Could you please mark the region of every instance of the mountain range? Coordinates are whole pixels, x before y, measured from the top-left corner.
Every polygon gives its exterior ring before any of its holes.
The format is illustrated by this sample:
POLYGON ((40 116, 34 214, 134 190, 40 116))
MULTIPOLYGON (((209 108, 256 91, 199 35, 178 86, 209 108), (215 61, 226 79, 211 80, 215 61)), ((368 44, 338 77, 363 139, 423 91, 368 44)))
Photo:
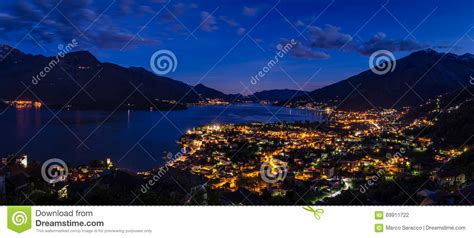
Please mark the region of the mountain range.
POLYGON ((399 108, 405 106, 414 106, 422 104, 426 100, 448 92, 458 90, 470 84, 470 78, 474 73, 474 55, 470 54, 458 55, 450 53, 440 53, 430 49, 410 53, 411 54, 396 61, 395 65, 395 69, 391 72, 381 75, 376 74, 370 70, 365 71, 361 73, 331 85, 310 92, 311 100, 304 98, 298 98, 293 100, 293 102, 321 102, 336 106, 340 109, 353 110, 363 110, 375 108, 399 108))
POLYGON ((167 101, 180 101, 184 103, 198 102, 203 97, 210 97, 214 95, 198 95, 191 86, 167 77, 158 76, 142 68, 134 67, 126 68, 115 64, 99 62, 90 52, 80 51, 68 53, 53 67, 41 77, 40 73, 45 71, 45 67, 55 60, 55 57, 48 57, 37 55, 26 54, 18 50, 10 48, 11 52, 0 64, 0 98, 6 100, 12 100, 17 98, 35 100, 40 99, 47 104, 62 106, 66 104, 81 108, 115 108, 119 106, 137 108, 147 108, 156 106, 160 109, 180 108, 184 106, 171 103, 167 101))
POLYGON ((247 97, 249 98, 249 99, 257 101, 261 101, 263 100, 272 102, 276 102, 289 100, 293 98, 301 98, 305 97, 308 92, 296 90, 286 89, 276 89, 274 90, 266 90, 259 92, 257 92, 247 97))
MULTIPOLYGON (((61 107, 67 104, 75 108, 102 109, 110 109, 120 107, 146 109, 153 107, 160 109, 177 109, 184 108, 186 103, 194 103, 209 99, 220 99, 231 102, 246 100, 257 101, 256 97, 237 94, 226 94, 201 84, 194 86, 166 77, 156 75, 140 67, 124 67, 110 63, 101 62, 88 51, 78 51, 65 54, 59 61, 55 61, 56 57, 48 57, 40 55, 33 55, 24 53, 19 50, 4 45, 0 46, 4 52, 11 52, 0 63, 0 99, 7 101, 22 99, 27 100, 41 101, 51 106, 61 107), (51 62, 57 62, 50 68, 51 62), (47 66, 49 69, 45 72, 47 66)), ((258 95, 259 100, 266 100, 277 101, 290 99, 289 94, 295 90, 272 90, 258 95)))
POLYGON ((88 51, 79 51, 68 53, 62 58, 41 77, 41 73, 57 58, 24 53, 8 46, 1 46, 11 53, 0 62, 0 100, 40 100, 52 106, 70 105, 79 108, 112 108, 123 107, 145 109, 156 107, 163 110, 185 108, 185 103, 194 103, 208 99, 220 99, 232 102, 247 101, 296 102, 300 103, 317 102, 337 106, 341 109, 360 110, 370 109, 374 107, 395 108, 420 104, 425 100, 444 93, 460 89, 464 85, 469 84, 470 76, 474 74, 474 56, 470 54, 460 55, 440 53, 433 50, 418 51, 396 61, 396 66, 393 72, 382 75, 378 75, 369 70, 331 85, 309 92, 286 89, 261 91, 249 96, 243 96, 239 94, 226 94, 201 84, 194 86, 166 77, 156 75, 140 67, 124 67, 110 63, 101 62, 88 51))

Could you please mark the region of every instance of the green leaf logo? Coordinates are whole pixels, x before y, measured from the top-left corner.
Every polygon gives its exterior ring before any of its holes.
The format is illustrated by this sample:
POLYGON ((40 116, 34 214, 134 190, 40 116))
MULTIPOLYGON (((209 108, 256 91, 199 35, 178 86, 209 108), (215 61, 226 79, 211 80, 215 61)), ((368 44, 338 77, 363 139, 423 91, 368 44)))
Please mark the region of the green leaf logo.
POLYGON ((303 209, 307 211, 312 212, 314 217, 315 217, 316 220, 320 220, 321 218, 321 214, 325 213, 323 209, 315 209, 309 206, 306 207, 303 207, 303 209))
POLYGON ((9 229, 18 233, 20 233, 28 230, 31 229, 31 210, 32 210, 30 206, 9 206, 7 209, 7 223, 8 229, 9 229))

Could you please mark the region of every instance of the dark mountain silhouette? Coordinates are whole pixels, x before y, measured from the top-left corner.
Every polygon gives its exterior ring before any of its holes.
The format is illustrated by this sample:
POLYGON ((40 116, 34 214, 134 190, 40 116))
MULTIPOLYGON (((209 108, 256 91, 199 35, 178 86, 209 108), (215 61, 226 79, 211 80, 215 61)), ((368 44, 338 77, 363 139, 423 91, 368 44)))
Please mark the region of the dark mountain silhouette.
POLYGON ((474 120, 472 120, 472 116, 474 113, 474 99, 473 95, 474 91, 474 86, 470 86, 462 89, 451 92, 438 96, 435 100, 431 100, 423 105, 412 110, 405 117, 409 122, 416 118, 426 118, 430 121, 434 122, 433 126, 420 128, 411 132, 410 134, 417 137, 420 136, 429 137, 433 138, 435 148, 458 148, 462 146, 470 146, 474 144, 474 138, 470 138, 474 133, 474 120))
POLYGON ((184 103, 191 103, 196 102, 202 98, 212 98, 216 96, 225 95, 215 90, 201 90, 198 95, 192 90, 192 86, 166 77, 157 76, 143 68, 132 67, 128 68, 110 63, 103 63, 99 61, 90 53, 86 51, 80 51, 68 53, 56 64, 55 57, 49 57, 27 54, 3 45, 4 52, 12 51, 0 62, 0 99, 6 100, 23 99, 41 101, 52 106, 62 106, 66 104, 79 108, 89 108, 113 109, 119 107, 142 108, 156 107, 162 109, 183 108, 184 104, 176 104, 170 101, 180 101, 184 103), (25 88, 30 87, 31 92, 25 88))
POLYGON ((297 90, 285 89, 277 89, 273 90, 267 90, 255 93, 254 94, 249 96, 250 99, 257 100, 265 100, 275 102, 287 101, 293 98, 301 98, 305 97, 307 92, 297 90))
MULTIPOLYGON (((341 109, 356 110, 363 110, 375 107, 392 108, 399 108, 405 106, 414 106, 419 105, 428 99, 444 93, 460 89, 464 85, 469 84, 470 75, 474 75, 474 55, 470 54, 465 54, 460 56, 450 53, 440 53, 429 49, 416 52, 396 61, 396 67, 394 71, 383 75, 378 75, 369 70, 339 82, 311 92, 312 101, 328 103, 341 109), (412 91, 410 87, 416 83, 412 91)), ((307 100, 299 98, 293 101, 303 101, 307 100)))
POLYGON ((7 100, 24 99, 40 101, 52 106, 63 106, 67 104, 73 107, 93 109, 95 108, 110 109, 117 107, 147 109, 155 106, 161 109, 185 108, 184 103, 192 103, 211 98, 218 98, 230 101, 251 100, 286 101, 295 96, 292 101, 306 102, 310 101, 323 102, 337 106, 341 109, 362 110, 378 107, 386 108, 419 105, 425 100, 447 92, 456 90, 469 83, 470 76, 474 75, 474 56, 470 54, 460 55, 439 53, 432 50, 426 50, 415 52, 397 61, 395 71, 382 75, 378 75, 369 70, 329 86, 310 92, 311 100, 305 92, 293 90, 267 90, 245 97, 239 94, 228 95, 200 84, 193 86, 165 77, 155 75, 143 68, 135 67, 126 68, 115 64, 100 62, 88 51, 79 51, 66 54, 59 62, 55 61, 56 57, 26 54, 8 46, 2 46, 3 52, 11 52, 0 60, 0 99, 7 100), (416 83, 412 90, 407 86, 416 83))
POLYGON ((212 88, 210 88, 202 84, 197 84, 199 85, 194 86, 194 90, 193 92, 198 94, 201 99, 213 98, 216 99, 222 99, 231 102, 237 101, 241 99, 243 95, 239 94, 226 94, 212 88))

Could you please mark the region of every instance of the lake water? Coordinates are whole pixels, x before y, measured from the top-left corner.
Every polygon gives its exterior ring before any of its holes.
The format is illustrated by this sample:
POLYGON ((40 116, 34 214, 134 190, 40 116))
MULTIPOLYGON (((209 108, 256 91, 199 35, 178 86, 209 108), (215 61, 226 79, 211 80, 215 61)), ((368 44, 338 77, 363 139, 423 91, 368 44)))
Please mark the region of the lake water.
POLYGON ((10 154, 27 154, 30 160, 44 161, 51 158, 59 158, 73 165, 87 164, 90 160, 110 158, 118 167, 138 171, 146 170, 164 164, 163 158, 168 152, 175 153, 179 151, 179 146, 175 143, 185 131, 194 127, 212 123, 276 122, 281 121, 316 121, 322 119, 310 111, 306 110, 282 108, 273 106, 256 104, 236 104, 229 106, 214 106, 192 107, 187 110, 166 112, 128 111, 118 111, 114 113, 110 111, 62 111, 57 116, 60 120, 54 117, 52 112, 45 108, 39 109, 0 109, 0 157, 10 154), (164 117, 162 113, 168 114, 164 117))

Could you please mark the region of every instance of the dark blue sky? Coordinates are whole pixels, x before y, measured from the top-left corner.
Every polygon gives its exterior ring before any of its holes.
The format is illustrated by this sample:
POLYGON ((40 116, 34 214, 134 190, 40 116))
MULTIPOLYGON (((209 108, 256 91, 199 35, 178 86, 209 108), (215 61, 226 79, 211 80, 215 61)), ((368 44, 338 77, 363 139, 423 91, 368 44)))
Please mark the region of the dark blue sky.
POLYGON ((157 50, 164 49, 173 51, 179 60, 177 70, 167 76, 193 85, 199 82, 227 93, 248 93, 242 84, 252 92, 268 89, 280 89, 285 88, 298 89, 298 85, 307 90, 313 90, 368 69, 368 57, 374 50, 385 49, 392 51, 397 58, 405 56, 411 51, 429 47, 444 52, 449 51, 459 54, 474 52, 474 9, 474 0, 443 1, 439 0, 365 0, 361 1, 351 0, 284 0, 244 1, 230 0, 196 1, 136 0, 106 0, 102 1, 80 0, 50 0, 8 1, 2 0, 0 4, 0 43, 8 44, 28 53, 55 55, 59 44, 64 44, 76 38, 81 49, 90 51, 101 60, 127 66, 141 66, 149 69, 150 56, 157 50), (256 74, 275 56, 277 45, 287 42, 293 38, 298 44, 255 85, 250 83, 251 76, 256 74))

